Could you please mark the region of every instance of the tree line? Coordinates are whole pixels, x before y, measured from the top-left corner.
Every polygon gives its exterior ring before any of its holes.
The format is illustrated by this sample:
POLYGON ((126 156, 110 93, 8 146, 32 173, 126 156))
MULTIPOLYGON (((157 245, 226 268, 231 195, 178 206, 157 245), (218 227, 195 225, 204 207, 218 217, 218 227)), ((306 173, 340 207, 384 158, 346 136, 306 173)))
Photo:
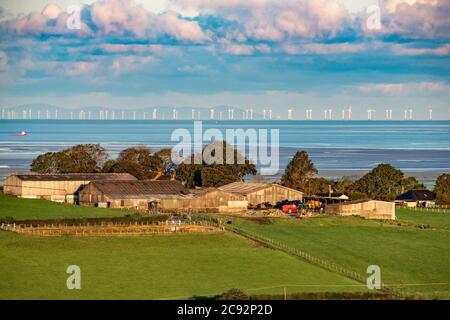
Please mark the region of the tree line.
MULTIPOLYGON (((56 152, 50 152, 40 155, 32 161, 31 171, 41 173, 129 173, 140 180, 157 179, 163 176, 173 175, 188 188, 201 187, 218 187, 233 182, 241 181, 247 176, 257 174, 256 166, 234 149, 234 164, 207 163, 203 160, 201 164, 195 164, 193 160, 195 156, 191 155, 191 162, 176 165, 171 161, 171 149, 163 149, 153 153, 149 147, 132 147, 122 150, 116 159, 111 159, 105 148, 98 144, 82 144, 56 152), (243 161, 237 162, 240 157, 243 161)), ((425 189, 424 185, 420 183, 413 177, 405 177, 403 172, 388 164, 380 164, 372 170, 355 181, 349 179, 333 180, 317 177, 318 171, 306 151, 298 151, 285 169, 280 182, 284 186, 301 191, 308 195, 328 192, 330 188, 335 192, 343 192, 353 199, 361 199, 366 198, 389 201, 394 200, 399 194, 415 189, 425 189)), ((437 178, 434 190, 438 204, 450 204, 450 174, 443 174, 437 178)), ((207 150, 213 158, 218 147, 211 144, 204 147, 202 154, 207 150)), ((228 143, 221 142, 222 154, 227 154, 228 148, 233 148, 228 143)))

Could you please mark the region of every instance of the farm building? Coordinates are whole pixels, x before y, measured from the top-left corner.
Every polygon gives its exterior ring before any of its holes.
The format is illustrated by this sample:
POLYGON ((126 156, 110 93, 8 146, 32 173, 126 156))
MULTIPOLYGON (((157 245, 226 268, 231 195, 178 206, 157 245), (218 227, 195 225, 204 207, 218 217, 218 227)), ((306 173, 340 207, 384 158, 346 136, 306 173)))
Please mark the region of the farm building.
POLYGON ((334 215, 345 216, 357 215, 365 218, 372 219, 382 219, 395 220, 395 203, 391 202, 380 201, 374 200, 358 200, 356 201, 351 201, 339 203, 331 204, 325 206, 325 213, 334 215))
POLYGON ((167 199, 189 197, 193 195, 178 181, 171 181, 163 180, 161 181, 147 180, 145 181, 93 181, 80 191, 79 196, 79 201, 80 205, 104 207, 144 210, 152 209, 155 206, 163 199, 167 199))
POLYGON ((412 190, 398 196, 396 199, 396 202, 409 207, 435 207, 435 202, 436 194, 428 190, 412 190))
POLYGON ((259 204, 268 203, 274 205, 283 200, 303 200, 303 193, 299 191, 292 189, 276 184, 257 183, 247 182, 236 182, 218 188, 223 191, 239 195, 244 196, 248 202, 249 206, 253 207, 259 204))
POLYGON ((192 197, 178 198, 166 199, 162 199, 160 205, 162 211, 193 212, 225 212, 229 213, 246 211, 248 207, 248 203, 246 200, 245 196, 224 191, 214 188, 207 188, 193 193, 192 197))
POLYGON ((99 173, 85 174, 75 173, 73 174, 17 174, 8 176, 4 181, 3 188, 5 194, 13 195, 24 198, 38 198, 61 202, 75 203, 79 190, 92 181, 105 181, 112 180, 117 181, 132 180, 136 180, 135 176, 125 173, 99 173))

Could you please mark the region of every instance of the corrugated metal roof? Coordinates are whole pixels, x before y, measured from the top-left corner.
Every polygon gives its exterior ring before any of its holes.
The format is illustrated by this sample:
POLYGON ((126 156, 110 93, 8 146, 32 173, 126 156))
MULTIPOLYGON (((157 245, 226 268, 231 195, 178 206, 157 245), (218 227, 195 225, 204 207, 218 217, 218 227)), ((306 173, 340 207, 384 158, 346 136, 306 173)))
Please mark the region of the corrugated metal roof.
POLYGON ((29 181, 88 181, 111 180, 118 180, 123 181, 134 180, 138 180, 130 174, 126 173, 70 173, 68 174, 20 174, 16 175, 19 179, 29 181))
POLYGON ((268 188, 272 186, 272 184, 261 183, 245 182, 234 182, 218 188, 220 189, 220 190, 233 193, 241 194, 245 195, 262 189, 268 188))
POLYGON ((114 198, 136 198, 134 199, 163 198, 160 196, 184 196, 190 194, 189 190, 184 187, 179 181, 152 181, 147 180, 143 181, 98 181, 90 182, 105 195, 114 198))

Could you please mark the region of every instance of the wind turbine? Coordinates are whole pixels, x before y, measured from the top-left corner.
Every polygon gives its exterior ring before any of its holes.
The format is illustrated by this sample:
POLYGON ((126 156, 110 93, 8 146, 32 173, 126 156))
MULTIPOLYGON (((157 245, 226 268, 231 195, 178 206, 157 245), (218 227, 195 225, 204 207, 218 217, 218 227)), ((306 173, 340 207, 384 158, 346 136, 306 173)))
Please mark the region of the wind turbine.
POLYGON ((387 109, 385 110, 386 116, 386 120, 392 120, 392 109, 387 109))
POLYGON ((215 116, 215 111, 212 107, 210 110, 210 119, 213 120, 214 120, 215 116))
POLYGON ((432 120, 432 115, 433 111, 430 107, 429 112, 429 120, 432 120))
POLYGON ((348 109, 348 119, 351 120, 352 116, 352 109, 351 104, 348 109))
POLYGON ((191 114, 192 120, 195 120, 195 116, 196 112, 195 109, 192 109, 191 114))
POLYGON ((293 110, 292 109, 288 109, 288 118, 287 116, 288 120, 292 120, 293 118, 293 110))
POLYGON ((409 120, 413 120, 413 110, 411 109, 409 109, 409 120))
POLYGON ((373 113, 377 111, 373 109, 369 109, 367 110, 368 116, 368 120, 372 120, 373 118, 373 113))
POLYGON ((152 120, 157 120, 157 109, 155 108, 152 113, 152 120))

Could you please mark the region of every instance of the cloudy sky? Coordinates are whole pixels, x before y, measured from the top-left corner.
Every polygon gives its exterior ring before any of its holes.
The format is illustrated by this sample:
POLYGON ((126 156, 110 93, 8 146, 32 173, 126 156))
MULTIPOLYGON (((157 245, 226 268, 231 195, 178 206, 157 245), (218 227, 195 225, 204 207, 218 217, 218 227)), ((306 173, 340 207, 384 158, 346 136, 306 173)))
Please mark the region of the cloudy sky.
POLYGON ((6 107, 30 103, 46 103, 64 107, 108 106, 117 107, 191 106, 208 107, 223 105, 261 109, 270 107, 283 116, 288 108, 293 108, 295 117, 304 117, 304 108, 313 108, 315 117, 323 116, 323 108, 333 108, 337 118, 342 108, 352 104, 354 117, 367 117, 367 108, 377 109, 376 117, 383 118, 385 108, 394 109, 394 118, 403 118, 404 108, 414 108, 416 117, 426 118, 430 107, 435 119, 449 119, 450 102, 450 1, 446 0, 202 0, 104 0, 98 1, 58 0, 50 1, 0 0, 0 106, 6 107), (79 25, 73 10, 74 5, 79 7, 81 19, 79 25), (377 5, 382 21, 377 25, 377 5))

